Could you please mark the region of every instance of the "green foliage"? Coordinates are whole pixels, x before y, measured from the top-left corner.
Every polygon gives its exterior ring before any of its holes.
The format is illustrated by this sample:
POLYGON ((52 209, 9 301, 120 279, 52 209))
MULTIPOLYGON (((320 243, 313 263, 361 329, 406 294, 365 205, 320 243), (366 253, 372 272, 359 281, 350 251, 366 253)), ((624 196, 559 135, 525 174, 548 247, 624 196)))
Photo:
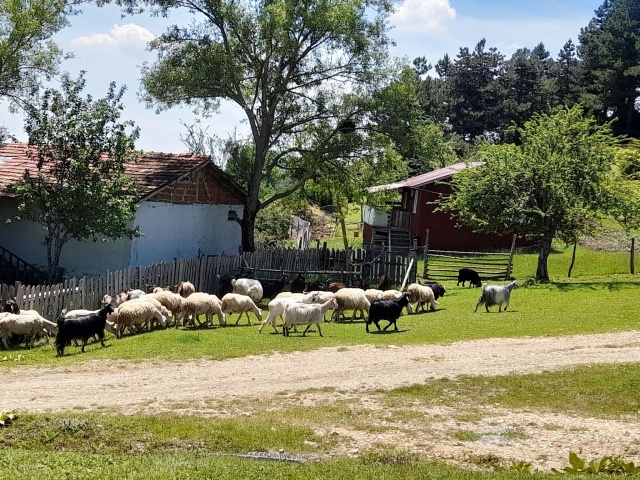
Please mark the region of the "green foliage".
POLYGON ((14 412, 1 411, 0 414, 0 427, 5 427, 11 424, 17 417, 17 416, 14 412))
POLYGON ((26 2, 18 2, 10 0, 0 0, 0 98, 9 99, 12 108, 25 107, 33 94, 41 85, 43 79, 49 80, 52 76, 58 73, 58 65, 65 55, 51 39, 56 33, 69 24, 68 17, 74 14, 73 3, 62 0, 38 0, 26 2))
POLYGON ((562 470, 552 469, 554 473, 563 474, 599 474, 622 475, 635 475, 640 474, 640 466, 636 466, 633 462, 626 462, 620 457, 616 457, 606 456, 599 459, 592 460, 587 463, 574 452, 570 452, 569 459, 570 467, 564 467, 562 470))
POLYGON ((607 208, 605 190, 605 185, 614 165, 615 141, 608 126, 598 126, 592 118, 585 116, 579 106, 571 109, 559 109, 550 115, 536 115, 517 131, 521 144, 495 145, 483 144, 476 156, 487 163, 483 166, 463 170, 453 177, 454 194, 441 202, 441 208, 455 214, 461 224, 473 226, 477 231, 508 234, 515 232, 540 241, 541 247, 536 279, 548 281, 547 258, 554 238, 559 237, 568 241, 590 230, 595 219, 607 208))
POLYGON ((291 217, 291 213, 281 208, 277 205, 272 205, 271 207, 260 211, 256 219, 255 230, 255 239, 257 247, 268 247, 285 246, 291 217))
POLYGON ((341 176, 345 182, 362 171, 349 172, 351 166, 368 156, 376 159, 387 152, 364 134, 364 124, 371 110, 364 108, 372 92, 393 73, 387 58, 388 39, 386 19, 393 5, 387 0, 325 2, 321 0, 264 2, 222 0, 214 2, 199 0, 191 4, 159 0, 119 0, 131 12, 146 4, 162 15, 176 9, 188 10, 193 21, 187 26, 173 26, 151 44, 158 53, 158 61, 143 68, 142 79, 145 101, 161 109, 184 103, 209 114, 223 98, 235 104, 244 112, 251 135, 239 143, 251 146, 251 151, 242 151, 228 166, 247 190, 248 195, 241 224, 243 250, 255 250, 254 229, 257 215, 260 210, 300 189, 308 179, 329 175, 341 176), (263 184, 275 179, 278 183, 270 196, 263 197, 263 184), (341 88, 346 82, 353 86, 348 92, 341 88))
POLYGON ((604 0, 603 4, 596 10, 596 15, 579 34, 582 80, 585 90, 581 99, 588 109, 594 113, 603 122, 614 118, 613 128, 616 134, 625 134, 637 137, 640 130, 640 113, 636 104, 640 96, 640 6, 636 0, 604 0))
POLYGON ((47 89, 40 99, 40 105, 29 109, 25 127, 29 137, 28 156, 37 162, 37 172, 26 171, 22 180, 15 185, 15 190, 22 196, 18 209, 21 217, 41 224, 45 230, 44 244, 47 248, 49 278, 54 279, 62 248, 69 240, 102 239, 137 236, 138 231, 129 227, 128 222, 134 218, 137 205, 137 197, 134 183, 125 173, 126 163, 135 161, 140 154, 133 149, 140 130, 130 121, 120 121, 124 88, 117 91, 114 82, 110 86, 106 97, 95 100, 90 96, 82 98, 82 91, 85 87, 84 72, 75 80, 63 76, 61 91, 47 89))

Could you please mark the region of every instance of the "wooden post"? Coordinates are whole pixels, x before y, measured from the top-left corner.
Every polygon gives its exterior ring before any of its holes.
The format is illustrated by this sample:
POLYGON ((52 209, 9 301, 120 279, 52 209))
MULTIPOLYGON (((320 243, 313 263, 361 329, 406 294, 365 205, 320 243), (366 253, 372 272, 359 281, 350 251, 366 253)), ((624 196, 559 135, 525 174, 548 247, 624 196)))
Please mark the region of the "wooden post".
POLYGON ((510 280, 512 271, 513 256, 514 256, 516 240, 517 236, 515 233, 513 236, 512 244, 509 256, 505 280, 510 280))
POLYGON ((429 250, 429 230, 427 227, 425 235, 424 257, 423 273, 422 278, 425 279, 427 278, 427 274, 429 250))
POLYGON ((413 266, 414 261, 413 257, 410 261, 409 266, 406 272, 401 286, 400 291, 403 291, 405 287, 406 283, 412 268, 413 266))
POLYGON ((634 263, 635 251, 635 237, 632 237, 631 240, 630 262, 630 273, 633 274, 635 273, 634 263))

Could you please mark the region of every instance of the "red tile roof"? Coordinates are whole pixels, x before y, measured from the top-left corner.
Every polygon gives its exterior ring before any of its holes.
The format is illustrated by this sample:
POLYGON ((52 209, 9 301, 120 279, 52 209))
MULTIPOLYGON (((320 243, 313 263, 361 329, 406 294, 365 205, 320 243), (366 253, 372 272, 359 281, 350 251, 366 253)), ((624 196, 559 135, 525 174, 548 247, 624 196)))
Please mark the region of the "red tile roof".
MULTIPOLYGON (((203 167, 211 168, 214 174, 241 198, 247 195, 233 182, 230 176, 213 164, 208 156, 189 154, 172 154, 149 152, 144 152, 138 161, 127 165, 125 170, 127 175, 137 181, 140 200, 148 197, 169 184, 203 167)), ((29 147, 27 143, 15 142, 0 148, 0 197, 14 198, 18 195, 7 191, 7 187, 22 178, 25 170, 29 170, 33 175, 37 170, 36 160, 31 160, 26 154, 29 147)))
POLYGON ((404 187, 415 188, 450 178, 456 173, 461 170, 478 166, 483 165, 485 162, 470 162, 468 163, 462 162, 456 164, 450 165, 446 167, 428 172, 423 174, 400 181, 384 185, 373 186, 368 189, 371 192, 381 191, 395 189, 399 189, 404 187))

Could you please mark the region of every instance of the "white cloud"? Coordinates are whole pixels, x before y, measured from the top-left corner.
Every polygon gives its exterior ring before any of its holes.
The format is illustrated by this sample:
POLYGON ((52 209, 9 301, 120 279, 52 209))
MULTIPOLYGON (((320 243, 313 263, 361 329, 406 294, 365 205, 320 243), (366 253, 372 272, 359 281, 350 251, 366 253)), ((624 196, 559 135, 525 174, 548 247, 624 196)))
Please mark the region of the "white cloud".
POLYGON ((444 22, 456 18, 456 11, 450 4, 450 0, 404 0, 396 8, 390 19, 391 24, 395 25, 397 28, 407 32, 420 32, 425 33, 429 31, 440 31, 445 29, 444 22))
POLYGON ((91 35, 79 37, 71 41, 71 45, 75 47, 91 48, 114 49, 121 47, 138 46, 144 46, 150 41, 154 39, 155 35, 145 28, 133 23, 123 25, 119 25, 115 24, 109 33, 95 33, 91 35))

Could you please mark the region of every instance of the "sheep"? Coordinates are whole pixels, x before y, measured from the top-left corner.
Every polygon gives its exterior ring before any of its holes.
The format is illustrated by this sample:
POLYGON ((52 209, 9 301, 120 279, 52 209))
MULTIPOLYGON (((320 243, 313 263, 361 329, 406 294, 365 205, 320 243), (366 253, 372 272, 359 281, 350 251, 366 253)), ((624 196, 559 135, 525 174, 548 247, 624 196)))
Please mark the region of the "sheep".
POLYGON ((126 300, 130 300, 139 298, 142 296, 146 295, 146 292, 140 289, 134 289, 130 290, 126 290, 126 300))
POLYGON ((363 291, 365 295, 369 301, 371 303, 375 301, 380 300, 383 298, 383 290, 377 289, 368 289, 363 291))
POLYGON ((263 289, 263 298, 268 298, 271 300, 277 296, 284 288, 288 284, 289 280, 289 276, 285 274, 278 280, 264 280, 260 282, 263 289))
POLYGON ((301 293, 296 293, 288 291, 284 291, 279 293, 274 297, 274 299, 283 298, 288 298, 301 296, 305 295, 304 293, 300 292, 301 293))
POLYGON ((426 282, 421 285, 428 286, 433 290, 435 300, 439 300, 437 299, 441 297, 446 293, 446 288, 441 284, 437 282, 426 282))
POLYGON ((105 304, 109 304, 116 308, 121 304, 127 301, 127 296, 128 296, 126 292, 122 292, 114 296, 112 296, 107 294, 103 296, 102 303, 105 304))
POLYGON ((198 315, 206 315, 205 322, 207 326, 213 323, 213 317, 217 314, 220 326, 226 326, 226 318, 225 314, 222 310, 222 304, 220 299, 215 295, 202 292, 194 292, 184 299, 179 310, 180 314, 176 316, 176 329, 181 319, 186 318, 190 316, 201 325, 198 319, 198 315))
POLYGON ((226 314, 230 314, 234 312, 238 312, 241 314, 236 321, 237 326, 240 320, 244 314, 246 314, 249 326, 251 325, 251 321, 249 317, 249 312, 253 312, 260 322, 262 319, 262 310, 258 308, 252 299, 248 296, 235 293, 228 293, 222 298, 221 303, 222 311, 226 314))
POLYGON ((313 293, 291 295, 282 297, 277 297, 268 303, 268 315, 262 322, 257 333, 261 333, 265 325, 271 324, 277 334, 278 332, 276 322, 277 317, 282 315, 286 306, 295 303, 316 303, 317 296, 313 293))
POLYGON ((57 333, 58 327, 55 323, 48 320, 37 313, 28 313, 16 314, 9 312, 5 312, 0 318, 0 337, 5 348, 9 350, 9 339, 15 336, 23 337, 28 343, 29 348, 32 348, 35 340, 41 333, 57 333))
POLYGON ((242 278, 240 279, 232 279, 231 282, 233 290, 232 293, 244 295, 250 297, 257 306, 263 297, 263 289, 261 284, 258 280, 252 279, 242 278))
POLYGON ((147 295, 159 301, 161 305, 165 307, 171 313, 168 317, 168 321, 172 316, 174 321, 176 321, 177 314, 180 310, 183 302, 185 298, 177 293, 165 290, 161 290, 147 295))
POLYGON ((506 285, 491 285, 483 284, 481 295, 476 305, 474 312, 475 313, 480 305, 485 305, 486 312, 489 313, 489 307, 495 305, 499 305, 499 312, 502 312, 502 305, 504 305, 504 310, 506 311, 510 301, 510 295, 512 290, 519 287, 516 281, 512 281, 506 285))
POLYGON ((365 319, 367 333, 369 333, 369 324, 374 323, 379 331, 381 330, 379 324, 379 320, 386 320, 390 323, 383 328, 384 332, 392 323, 396 331, 398 330, 397 324, 397 320, 401 315, 403 308, 410 304, 410 299, 409 294, 405 293, 400 298, 396 299, 379 300, 372 303, 369 310, 369 314, 366 320, 365 319))
POLYGON ((98 335, 102 347, 105 347, 104 340, 104 331, 107 317, 115 311, 111 304, 107 304, 97 312, 82 316, 67 319, 63 318, 57 319, 58 331, 55 342, 58 356, 64 356, 64 349, 68 342, 75 338, 84 340, 80 351, 84 352, 85 347, 89 338, 98 335))
POLYGON ((303 293, 305 290, 305 279, 304 275, 300 274, 298 274, 295 279, 291 282, 290 288, 290 292, 293 293, 303 293))
POLYGON ((364 290, 357 288, 342 288, 335 292, 334 297, 337 301, 338 307, 334 311, 331 318, 337 321, 345 310, 353 310, 351 320, 354 320, 357 312, 361 312, 363 319, 368 310, 369 312, 370 303, 364 293, 364 290))
POLYGON ((460 268, 458 274, 457 287, 462 281, 462 286, 464 287, 466 281, 469 281, 469 286, 477 287, 481 287, 482 283, 480 278, 477 272, 471 269, 467 268, 460 268))
POLYGON ((315 304, 295 303, 289 304, 285 307, 283 315, 283 336, 289 336, 290 329, 295 326, 301 324, 306 324, 307 326, 302 335, 305 336, 312 324, 317 326, 319 335, 323 337, 320 325, 324 320, 325 314, 329 309, 335 309, 339 306, 335 297, 321 304, 315 304))
MULTIPOLYGON (((398 290, 390 289, 388 290, 383 291, 382 298, 383 300, 392 299, 398 299, 404 295, 404 293, 398 290)), ((410 301, 406 306, 407 314, 412 314, 413 312, 413 306, 410 301)))
POLYGON ((186 298, 192 294, 196 291, 195 287, 192 283, 187 281, 182 281, 179 286, 177 293, 184 298, 186 298))
POLYGON ((392 288, 392 284, 391 279, 387 274, 384 274, 384 275, 380 277, 378 284, 377 289, 382 291, 389 290, 392 288))
POLYGON ((430 303, 430 308, 433 312, 438 304, 439 303, 435 300, 435 296, 433 291, 430 287, 416 283, 412 283, 407 288, 407 293, 409 294, 411 302, 415 304, 414 309, 417 312, 419 308, 423 311, 426 303, 430 303))
POLYGON ((116 338, 121 338, 123 332, 125 328, 140 327, 149 324, 154 320, 158 321, 162 326, 166 326, 166 317, 165 312, 168 313, 165 307, 162 306, 158 300, 148 296, 145 296, 138 299, 128 301, 120 305, 114 312, 110 321, 117 324, 116 333, 116 338))
POLYGON ((341 282, 333 282, 327 285, 327 290, 333 293, 335 293, 339 290, 345 288, 346 288, 346 284, 345 284, 341 282))

